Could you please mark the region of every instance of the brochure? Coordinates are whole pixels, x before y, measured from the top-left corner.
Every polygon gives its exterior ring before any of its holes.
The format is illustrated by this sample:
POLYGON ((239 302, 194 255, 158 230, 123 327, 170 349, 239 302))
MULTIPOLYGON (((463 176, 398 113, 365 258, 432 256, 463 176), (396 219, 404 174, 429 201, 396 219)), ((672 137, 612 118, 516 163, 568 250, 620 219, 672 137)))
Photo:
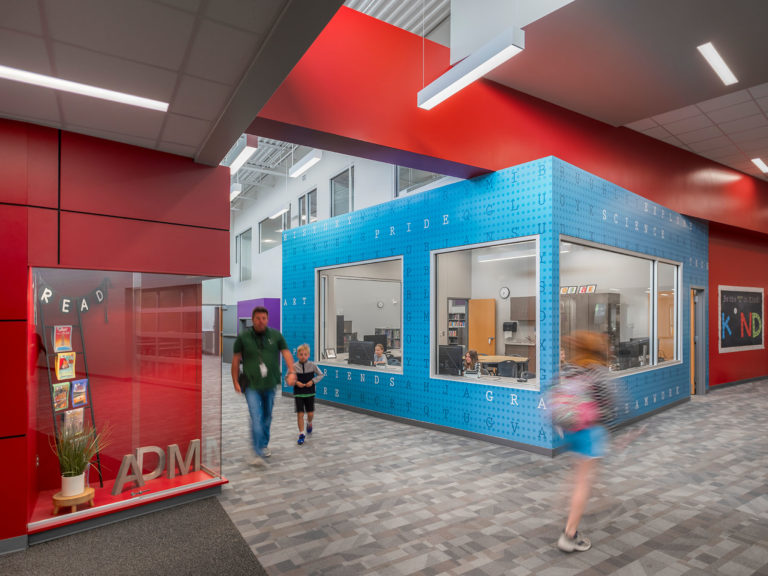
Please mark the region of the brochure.
POLYGON ((69 409, 69 391, 70 383, 68 382, 55 384, 53 385, 54 411, 59 411, 69 409))
POLYGON ((56 325, 53 329, 53 352, 57 353, 60 352, 71 351, 72 349, 71 341, 72 327, 71 325, 56 325))
POLYGON ((81 379, 71 381, 72 391, 72 406, 75 407, 83 406, 88 403, 87 396, 88 379, 81 379))
POLYGON ((75 432, 82 432, 84 428, 84 408, 77 408, 75 409, 69 410, 63 413, 62 426, 63 427, 75 432))
POLYGON ((66 380, 74 378, 76 374, 75 369, 76 352, 63 352, 57 354, 55 368, 56 376, 58 380, 66 380))

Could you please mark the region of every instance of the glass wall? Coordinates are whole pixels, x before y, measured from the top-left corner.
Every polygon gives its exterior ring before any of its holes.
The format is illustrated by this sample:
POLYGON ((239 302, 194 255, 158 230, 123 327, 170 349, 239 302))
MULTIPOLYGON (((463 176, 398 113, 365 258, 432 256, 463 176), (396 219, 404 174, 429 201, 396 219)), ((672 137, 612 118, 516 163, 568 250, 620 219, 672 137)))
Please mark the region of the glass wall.
POLYGON ((217 485, 221 480, 221 358, 220 354, 221 280, 190 276, 38 268, 33 270, 32 303, 35 323, 30 325, 31 354, 29 380, 30 426, 35 436, 35 476, 31 484, 36 502, 30 525, 36 528, 54 524, 71 511, 68 505, 54 512, 62 485, 63 465, 55 448, 63 445, 66 433, 82 434, 92 430, 105 435, 85 475, 86 489, 93 489, 93 504, 83 501, 78 514, 105 506, 115 509, 138 495, 151 500, 156 495, 217 485))
POLYGON ((378 369, 402 372, 402 258, 365 263, 361 263, 331 268, 318 269, 319 308, 318 351, 315 355, 318 361, 337 364, 374 367, 378 369))
POLYGON ((331 204, 331 217, 336 216, 350 212, 354 210, 354 165, 350 167, 334 177, 330 179, 331 204))
POLYGON ((677 283, 679 265, 661 262, 641 255, 621 253, 594 246, 586 245, 567 240, 560 240, 560 310, 561 360, 567 362, 571 355, 568 343, 563 337, 577 330, 586 330, 608 334, 608 347, 606 354, 613 370, 618 371, 654 365, 659 362, 677 359, 678 340, 677 319, 677 283), (654 318, 658 320, 654 329, 654 318))
POLYGON ((537 340, 538 242, 534 239, 520 241, 472 246, 467 248, 434 252, 435 292, 433 370, 439 376, 480 378, 499 383, 535 382, 538 373, 537 340))

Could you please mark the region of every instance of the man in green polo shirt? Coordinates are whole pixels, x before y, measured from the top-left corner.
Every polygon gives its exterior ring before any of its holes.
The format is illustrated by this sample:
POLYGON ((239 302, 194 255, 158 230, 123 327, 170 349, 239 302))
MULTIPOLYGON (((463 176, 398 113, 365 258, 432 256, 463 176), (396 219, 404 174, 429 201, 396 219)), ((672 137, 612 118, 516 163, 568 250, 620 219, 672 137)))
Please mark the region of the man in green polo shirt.
POLYGON ((290 386, 294 385, 296 378, 293 359, 283 335, 278 331, 268 327, 268 310, 258 305, 252 312, 253 328, 241 332, 234 343, 231 375, 236 392, 245 394, 249 410, 252 428, 252 443, 260 463, 272 454, 268 448, 275 392, 275 388, 280 385, 280 354, 282 354, 288 368, 286 383, 290 386), (243 391, 238 381, 240 361, 243 360, 243 370, 248 382, 243 391))

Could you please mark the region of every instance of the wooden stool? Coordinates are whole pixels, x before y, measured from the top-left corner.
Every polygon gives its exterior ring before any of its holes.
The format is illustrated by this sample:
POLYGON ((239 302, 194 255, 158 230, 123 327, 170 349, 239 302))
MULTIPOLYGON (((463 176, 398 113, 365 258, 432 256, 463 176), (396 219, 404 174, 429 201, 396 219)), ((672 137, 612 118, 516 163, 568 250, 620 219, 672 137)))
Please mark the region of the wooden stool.
POLYGON ((74 496, 62 496, 61 491, 53 496, 53 503, 54 505, 53 514, 56 515, 61 507, 71 507, 71 513, 76 512, 78 505, 88 502, 92 507, 94 504, 94 498, 95 490, 91 487, 87 487, 84 492, 74 496))

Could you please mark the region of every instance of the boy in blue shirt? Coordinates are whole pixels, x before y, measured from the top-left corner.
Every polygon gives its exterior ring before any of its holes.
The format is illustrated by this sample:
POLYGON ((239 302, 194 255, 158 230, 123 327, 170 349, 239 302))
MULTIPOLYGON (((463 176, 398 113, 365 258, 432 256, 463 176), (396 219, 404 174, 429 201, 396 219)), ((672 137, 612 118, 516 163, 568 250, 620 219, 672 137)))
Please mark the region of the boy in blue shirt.
POLYGON ((304 442, 306 437, 304 431, 304 414, 307 413, 307 420, 306 431, 307 435, 311 435, 313 430, 314 403, 316 390, 315 384, 325 376, 316 365, 309 360, 310 350, 309 345, 305 343, 297 348, 298 363, 294 364, 296 372, 296 381, 294 387, 294 396, 299 434, 297 442, 301 446, 304 442))

